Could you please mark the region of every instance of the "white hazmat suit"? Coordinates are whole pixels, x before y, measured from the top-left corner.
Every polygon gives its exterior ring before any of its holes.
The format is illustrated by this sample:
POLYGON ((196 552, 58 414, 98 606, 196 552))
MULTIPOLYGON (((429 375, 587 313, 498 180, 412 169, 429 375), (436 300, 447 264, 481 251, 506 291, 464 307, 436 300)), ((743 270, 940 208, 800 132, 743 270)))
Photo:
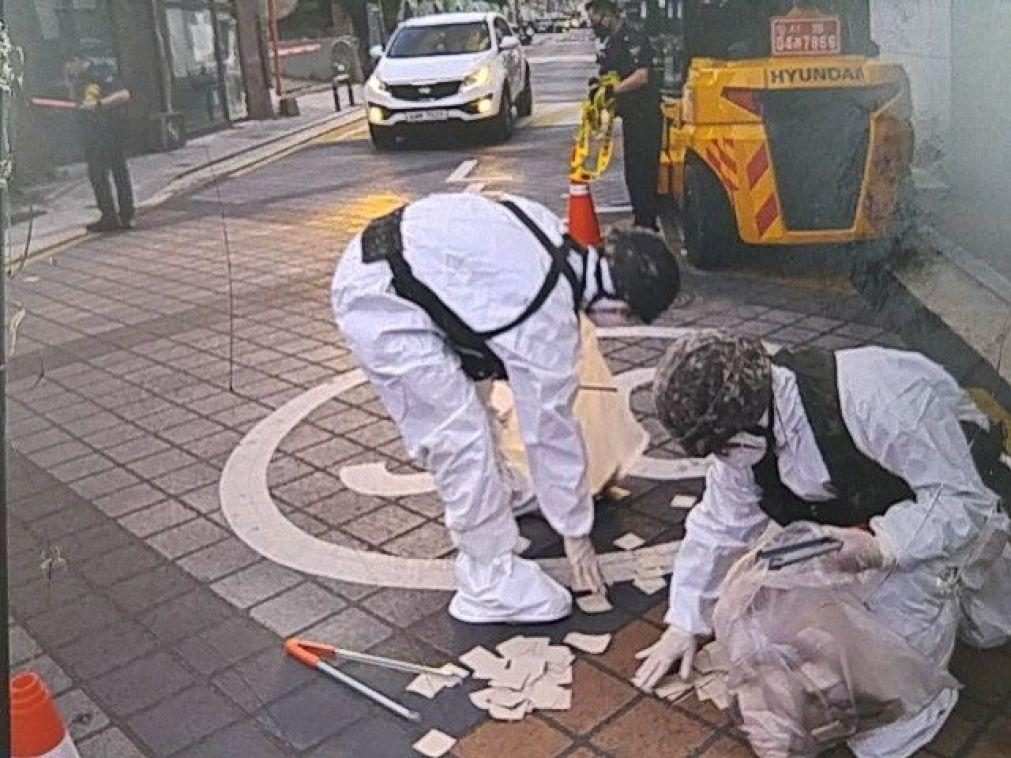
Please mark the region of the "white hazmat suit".
MULTIPOLYGON (((1005 583, 1011 572, 1007 517, 1000 508, 999 498, 982 483, 969 452, 960 420, 987 428, 990 424, 946 371, 919 354, 879 348, 861 348, 836 352, 841 413, 854 443, 861 452, 907 482, 916 498, 892 505, 885 514, 871 519, 870 527, 894 565, 886 570, 865 572, 863 600, 870 613, 888 629, 901 635, 914 650, 945 667, 959 628, 968 641, 982 645, 998 645, 1011 635, 1011 587, 1005 583)), ((752 469, 764 452, 765 440, 758 438, 759 448, 738 450, 715 460, 708 472, 705 494, 686 520, 686 535, 675 560, 666 622, 695 635, 711 636, 713 611, 723 579, 734 563, 769 529, 772 520, 758 507, 762 496, 752 469)), ((783 483, 806 500, 830 501, 830 478, 802 404, 795 375, 786 368, 772 366, 778 468, 783 483)), ((947 688, 924 710, 912 718, 852 738, 848 744, 859 756, 907 756, 932 739, 954 706, 958 693, 947 688)))
MULTIPOLYGON (((520 536, 510 505, 517 498, 509 483, 515 481, 498 452, 487 396, 463 371, 443 332, 421 307, 395 294, 390 267, 383 262, 364 263, 360 238, 353 239, 338 264, 332 286, 332 303, 337 323, 401 433, 409 453, 432 474, 445 507, 445 523, 458 550, 455 566, 457 589, 449 610, 457 619, 475 622, 534 622, 556 620, 571 612, 571 595, 532 563, 512 554, 520 536)), ((571 538, 588 536, 593 522, 592 500, 586 479, 587 459, 573 404, 578 385, 579 327, 571 285, 562 276, 540 309, 523 323, 487 341, 506 367, 529 465, 529 472, 542 514, 558 534, 571 538)), ((476 332, 495 329, 514 320, 539 291, 551 266, 551 257, 529 230, 504 206, 478 194, 435 194, 407 205, 401 225, 404 257, 416 276, 476 332)), ((557 245, 563 240, 561 220, 542 205, 510 197, 557 245)), ((582 275, 583 261, 575 253, 571 260, 577 275, 582 275)), ((595 294, 593 276, 588 278, 585 303, 595 294)), ((586 266, 596 266, 597 254, 591 249, 586 266)))

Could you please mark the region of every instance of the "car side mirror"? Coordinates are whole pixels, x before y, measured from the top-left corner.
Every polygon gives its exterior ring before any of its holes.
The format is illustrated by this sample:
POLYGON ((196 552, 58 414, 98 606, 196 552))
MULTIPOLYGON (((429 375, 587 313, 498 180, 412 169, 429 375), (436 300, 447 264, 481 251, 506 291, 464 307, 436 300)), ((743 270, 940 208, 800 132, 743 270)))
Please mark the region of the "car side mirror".
POLYGON ((520 46, 520 41, 516 36, 510 35, 503 38, 499 44, 500 50, 506 51, 515 49, 520 46))
POLYGON ((382 46, 377 44, 369 48, 369 54, 372 59, 376 61, 382 57, 384 53, 384 50, 382 46))

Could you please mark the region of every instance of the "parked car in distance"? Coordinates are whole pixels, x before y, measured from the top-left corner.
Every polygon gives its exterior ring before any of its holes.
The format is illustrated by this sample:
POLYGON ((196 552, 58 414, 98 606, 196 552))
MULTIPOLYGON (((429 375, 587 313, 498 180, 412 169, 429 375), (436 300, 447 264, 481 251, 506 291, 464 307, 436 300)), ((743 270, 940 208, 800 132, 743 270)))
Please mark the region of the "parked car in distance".
POLYGON ((370 52, 378 61, 365 89, 370 136, 376 149, 394 148, 398 136, 406 136, 412 128, 420 124, 444 123, 472 124, 492 141, 505 141, 511 136, 516 116, 531 115, 533 104, 530 69, 519 39, 504 17, 494 12, 468 12, 431 15, 408 20, 400 24, 391 37, 385 51, 375 46, 370 52))

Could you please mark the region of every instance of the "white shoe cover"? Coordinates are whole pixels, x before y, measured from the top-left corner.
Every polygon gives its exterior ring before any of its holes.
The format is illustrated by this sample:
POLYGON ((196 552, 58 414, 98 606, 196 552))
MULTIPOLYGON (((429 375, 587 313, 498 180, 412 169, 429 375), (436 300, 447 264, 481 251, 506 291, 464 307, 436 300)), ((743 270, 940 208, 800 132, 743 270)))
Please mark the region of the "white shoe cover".
POLYGON ((460 621, 471 623, 540 623, 557 621, 570 615, 572 602, 570 593, 545 573, 533 562, 519 557, 510 552, 497 557, 489 564, 479 562, 461 552, 456 558, 455 569, 458 589, 449 606, 450 615, 460 621))

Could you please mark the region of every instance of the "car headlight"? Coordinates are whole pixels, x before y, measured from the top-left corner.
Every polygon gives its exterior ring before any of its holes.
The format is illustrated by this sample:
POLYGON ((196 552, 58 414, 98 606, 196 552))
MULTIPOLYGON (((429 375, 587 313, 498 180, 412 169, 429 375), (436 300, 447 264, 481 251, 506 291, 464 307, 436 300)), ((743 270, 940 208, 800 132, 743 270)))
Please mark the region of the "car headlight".
POLYGON ((462 86, 465 89, 486 85, 491 79, 492 73, 490 65, 486 63, 482 65, 463 79, 462 86))
POLYGON ((388 86, 380 79, 376 75, 372 75, 369 79, 367 85, 373 92, 380 94, 387 94, 389 90, 388 86))

